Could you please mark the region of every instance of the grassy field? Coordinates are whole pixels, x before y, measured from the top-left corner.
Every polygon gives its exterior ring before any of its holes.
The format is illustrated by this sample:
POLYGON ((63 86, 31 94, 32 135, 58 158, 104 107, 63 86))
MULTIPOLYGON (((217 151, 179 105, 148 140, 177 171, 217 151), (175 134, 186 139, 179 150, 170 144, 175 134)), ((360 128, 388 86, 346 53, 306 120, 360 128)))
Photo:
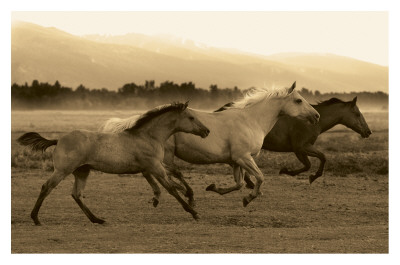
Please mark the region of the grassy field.
POLYGON ((256 199, 247 208, 242 208, 242 198, 250 191, 246 189, 223 196, 204 191, 211 182, 221 186, 234 184, 231 169, 228 165, 194 165, 179 161, 182 171, 194 190, 197 203, 196 207, 201 219, 196 223, 164 189, 159 207, 154 208, 149 201, 152 197, 152 191, 141 175, 123 177, 97 172, 91 172, 85 191, 85 201, 93 212, 107 221, 104 225, 93 225, 81 211, 70 195, 73 182, 73 176, 68 177, 46 198, 39 215, 44 226, 34 226, 30 216, 30 212, 37 198, 42 184, 49 178, 52 169, 51 156, 52 147, 44 154, 32 152, 19 146, 15 140, 24 132, 35 131, 47 138, 57 138, 64 133, 79 128, 95 130, 109 117, 126 117, 136 112, 32 111, 12 111, 11 167, 11 253, 263 253, 388 253, 388 112, 363 113, 373 133, 369 139, 362 139, 355 133, 341 126, 321 135, 316 144, 317 148, 324 152, 327 158, 324 175, 309 186, 307 176, 316 171, 318 160, 311 158, 312 170, 295 177, 277 175, 282 166, 297 168, 300 164, 292 153, 262 152, 256 161, 266 177, 262 189, 264 195, 256 199))

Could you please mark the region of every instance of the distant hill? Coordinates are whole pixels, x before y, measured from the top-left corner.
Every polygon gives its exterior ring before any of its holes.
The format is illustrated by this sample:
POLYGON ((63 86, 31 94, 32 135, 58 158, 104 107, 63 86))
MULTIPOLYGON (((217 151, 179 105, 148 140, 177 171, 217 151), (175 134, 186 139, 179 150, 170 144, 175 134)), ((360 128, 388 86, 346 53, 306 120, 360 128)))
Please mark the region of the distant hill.
POLYGON ((169 80, 176 83, 193 82, 198 87, 208 89, 211 84, 217 84, 220 88, 237 86, 242 90, 253 86, 262 87, 275 85, 280 86, 289 86, 295 79, 299 86, 322 92, 379 91, 388 92, 388 68, 350 58, 327 54, 281 54, 270 56, 264 56, 232 50, 218 49, 186 40, 165 36, 149 36, 138 34, 129 34, 121 36, 105 36, 93 35, 81 37, 72 35, 54 28, 47 28, 24 22, 17 22, 12 25, 11 51, 12 55, 11 69, 12 73, 11 82, 21 84, 35 80, 52 83, 57 80, 63 84, 74 88, 82 84, 91 88, 107 88, 114 91, 127 83, 143 84, 147 80, 154 80, 159 83, 169 80))

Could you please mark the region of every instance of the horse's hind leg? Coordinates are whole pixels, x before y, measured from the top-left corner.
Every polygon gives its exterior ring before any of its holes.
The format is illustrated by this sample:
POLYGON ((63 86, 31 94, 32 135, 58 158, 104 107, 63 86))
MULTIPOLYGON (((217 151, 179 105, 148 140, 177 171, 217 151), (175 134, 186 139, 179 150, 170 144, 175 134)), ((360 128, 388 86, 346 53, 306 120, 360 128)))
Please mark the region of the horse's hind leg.
POLYGON ((58 169, 55 169, 50 178, 42 186, 40 194, 31 213, 31 217, 36 225, 41 225, 41 224, 38 218, 38 213, 41 206, 44 200, 57 185, 70 173, 66 173, 56 170, 58 169))
POLYGON ((157 207, 161 193, 161 191, 159 187, 153 178, 150 174, 146 172, 142 172, 142 174, 146 179, 148 183, 149 183, 153 190, 154 196, 152 200, 153 206, 156 207, 157 207))
POLYGON ((285 167, 280 170, 279 174, 286 174, 291 176, 295 176, 301 173, 309 170, 311 166, 311 163, 307 156, 307 155, 304 150, 303 150, 295 152, 295 154, 299 160, 304 166, 305 167, 295 170, 289 170, 285 167))
POLYGON ((229 193, 236 190, 240 190, 244 184, 243 182, 243 178, 244 172, 238 165, 233 165, 234 177, 235 181, 235 185, 231 187, 223 188, 219 188, 214 184, 209 185, 206 189, 208 191, 213 191, 222 195, 229 193))
POLYGON ((85 165, 76 169, 73 173, 74 177, 75 175, 75 180, 72 192, 72 196, 82 210, 89 219, 92 222, 101 224, 105 222, 105 221, 95 216, 82 201, 81 198, 82 193, 85 187, 87 178, 90 172, 90 167, 86 165, 85 165))

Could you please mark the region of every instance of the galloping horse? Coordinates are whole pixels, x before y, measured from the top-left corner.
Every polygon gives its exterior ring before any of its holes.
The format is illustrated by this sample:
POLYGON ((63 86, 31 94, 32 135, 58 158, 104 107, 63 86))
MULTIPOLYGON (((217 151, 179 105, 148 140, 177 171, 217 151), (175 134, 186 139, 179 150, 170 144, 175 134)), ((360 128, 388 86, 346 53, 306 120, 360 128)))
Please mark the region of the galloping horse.
MULTIPOLYGON (((243 169, 255 176, 257 181, 254 190, 247 196, 243 197, 243 205, 246 206, 261 193, 260 188, 263 181, 263 174, 252 158, 260 152, 264 138, 272 128, 280 115, 285 114, 299 118, 314 123, 318 122, 319 116, 318 112, 314 109, 294 90, 296 82, 291 87, 277 90, 255 89, 249 91, 244 98, 231 104, 224 112, 197 112, 197 117, 208 126, 213 133, 205 139, 197 139, 188 134, 180 133, 175 134, 167 141, 164 160, 167 169, 185 185, 189 199, 189 204, 193 204, 193 191, 183 178, 182 174, 177 170, 173 160, 175 156, 187 162, 198 164, 224 163, 232 165, 236 185, 226 188, 218 188, 213 184, 207 187, 207 190, 216 192, 222 195, 241 188, 243 184, 243 169)), ((157 186, 149 182, 152 187, 156 198, 157 186)))
MULTIPOLYGON (((357 96, 352 101, 346 102, 336 98, 332 98, 315 105, 311 105, 320 113, 320 119, 318 123, 313 125, 292 117, 284 116, 280 118, 270 132, 265 138, 263 144, 262 149, 278 152, 294 152, 296 156, 305 167, 295 170, 289 170, 285 167, 281 169, 279 173, 294 176, 310 169, 311 164, 307 156, 317 157, 320 161, 319 168, 315 174, 309 176, 309 180, 310 184, 322 175, 326 160, 325 155, 314 147, 313 145, 320 134, 330 129, 336 125, 341 124, 353 130, 361 135, 361 137, 366 138, 372 133, 362 114, 356 105, 357 96)), ((248 188, 254 187, 254 182, 253 184, 246 172, 245 179, 248 188)), ((223 107, 216 111, 223 111, 223 107)))
POLYGON ((198 120, 196 112, 187 108, 187 104, 175 103, 162 106, 145 113, 129 128, 119 133, 104 133, 81 130, 72 131, 58 140, 48 140, 33 132, 22 135, 17 141, 22 145, 29 146, 36 151, 40 150, 45 151, 49 146, 56 145, 53 154, 54 171, 50 179, 43 185, 39 196, 31 214, 35 224, 40 225, 38 213, 44 199, 65 177, 72 173, 76 177, 72 193, 74 199, 92 223, 103 223, 104 221, 93 214, 81 200, 81 194, 85 186, 87 178, 91 169, 109 173, 135 173, 142 172, 147 176, 154 176, 167 191, 179 201, 185 210, 191 213, 196 220, 199 215, 179 195, 175 188, 166 180, 166 174, 162 162, 164 155, 164 143, 173 134, 177 132, 191 133, 203 137, 207 137, 210 131, 198 120))

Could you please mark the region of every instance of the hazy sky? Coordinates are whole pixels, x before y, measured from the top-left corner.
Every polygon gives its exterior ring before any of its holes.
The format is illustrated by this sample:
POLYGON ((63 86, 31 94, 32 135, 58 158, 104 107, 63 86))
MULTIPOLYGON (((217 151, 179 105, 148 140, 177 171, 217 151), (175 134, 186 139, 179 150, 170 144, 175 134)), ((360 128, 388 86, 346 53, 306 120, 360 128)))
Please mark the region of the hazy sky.
POLYGON ((346 56, 382 65, 388 66, 388 12, 198 12, 165 12, 12 12, 12 20, 20 20, 34 23, 45 26, 55 27, 75 35, 94 34, 108 34, 117 35, 129 33, 141 33, 149 35, 164 34, 186 38, 212 46, 237 49, 266 55, 285 52, 306 52, 329 53, 346 56))

